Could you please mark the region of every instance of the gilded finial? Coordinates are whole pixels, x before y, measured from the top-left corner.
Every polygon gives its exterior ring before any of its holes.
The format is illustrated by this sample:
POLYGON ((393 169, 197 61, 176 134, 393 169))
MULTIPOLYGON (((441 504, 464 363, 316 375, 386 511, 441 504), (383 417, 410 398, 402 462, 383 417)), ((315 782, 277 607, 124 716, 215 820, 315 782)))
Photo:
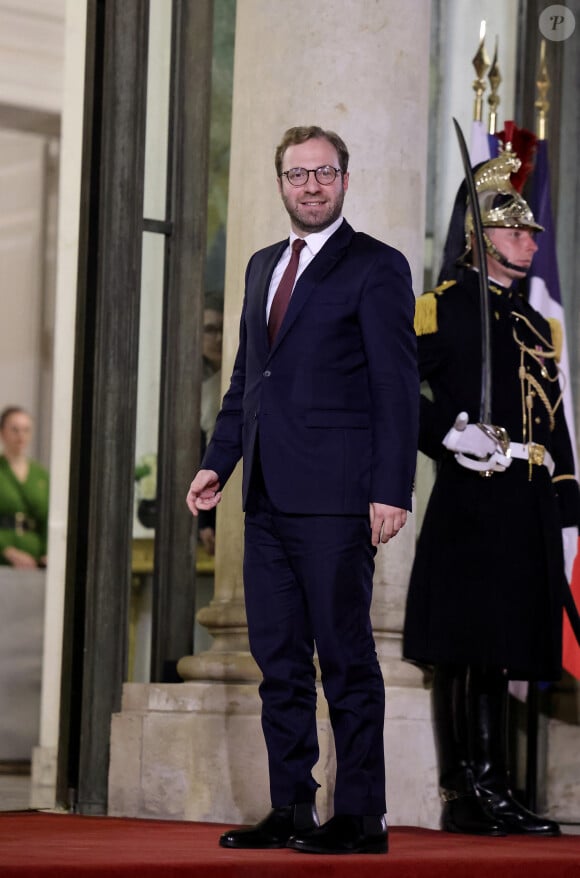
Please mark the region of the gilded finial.
POLYGON ((547 93, 551 84, 549 77, 546 59, 546 42, 542 39, 540 49, 540 56, 536 84, 536 100, 534 105, 536 109, 536 134, 539 140, 545 140, 547 127, 547 115, 550 105, 547 99, 547 93))
POLYGON ((485 49, 485 20, 482 20, 480 28, 480 42, 476 53, 472 61, 477 77, 474 81, 472 86, 475 93, 474 108, 473 115, 474 121, 482 121, 483 101, 483 96, 486 86, 484 76, 490 65, 489 58, 485 49))
POLYGON ((497 109, 500 103, 500 98, 497 92, 501 83, 502 79, 499 69, 497 58, 498 54, 498 39, 496 35, 495 50, 493 60, 488 75, 491 90, 487 100, 489 107, 488 134, 497 134, 497 109))

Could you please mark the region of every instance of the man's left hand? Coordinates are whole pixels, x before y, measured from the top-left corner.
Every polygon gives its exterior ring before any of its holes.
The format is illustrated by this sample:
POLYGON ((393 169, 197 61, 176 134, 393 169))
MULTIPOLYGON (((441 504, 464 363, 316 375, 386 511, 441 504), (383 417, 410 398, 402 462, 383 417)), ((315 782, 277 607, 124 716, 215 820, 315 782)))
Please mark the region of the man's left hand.
POLYGON ((405 524, 407 519, 407 510, 384 504, 372 502, 370 506, 371 541, 374 546, 378 546, 381 542, 386 543, 400 531, 405 524))

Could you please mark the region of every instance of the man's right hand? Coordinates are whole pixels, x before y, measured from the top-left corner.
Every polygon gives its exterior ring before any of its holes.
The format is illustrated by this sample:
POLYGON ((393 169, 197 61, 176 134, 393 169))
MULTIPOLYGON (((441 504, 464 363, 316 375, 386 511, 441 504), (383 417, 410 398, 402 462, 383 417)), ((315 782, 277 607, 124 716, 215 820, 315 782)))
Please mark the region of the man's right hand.
POLYGON ((221 495, 219 479, 216 472, 209 470, 199 470, 191 484, 186 500, 187 505, 193 515, 197 517, 199 510, 208 510, 215 507, 221 500, 221 495))
POLYGON ((484 459, 493 453, 497 447, 497 443, 488 435, 484 432, 478 424, 470 424, 467 420, 467 414, 463 412, 458 415, 453 427, 449 431, 442 441, 444 446, 451 451, 464 453, 479 458, 484 459))
POLYGON ((509 454, 509 439, 505 430, 483 424, 468 424, 468 414, 462 411, 457 417, 453 426, 443 438, 442 443, 445 447, 454 453, 457 461, 466 468, 478 471, 495 471, 502 472, 512 463, 509 454))

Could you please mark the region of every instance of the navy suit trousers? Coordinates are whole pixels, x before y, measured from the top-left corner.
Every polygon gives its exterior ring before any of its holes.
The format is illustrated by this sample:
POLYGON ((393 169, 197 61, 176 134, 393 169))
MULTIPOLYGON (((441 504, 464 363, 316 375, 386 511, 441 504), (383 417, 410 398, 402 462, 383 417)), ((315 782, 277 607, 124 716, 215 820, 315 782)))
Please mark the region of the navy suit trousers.
POLYGON ((371 544, 369 516, 283 514, 274 509, 266 493, 258 464, 254 470, 245 521, 244 590, 251 652, 264 677, 259 690, 262 702, 262 724, 268 752, 272 807, 313 801, 318 785, 311 774, 318 757, 314 652, 316 646, 335 742, 337 769, 334 799, 334 813, 372 815, 386 812, 383 730, 385 697, 383 680, 376 654, 370 619, 375 548, 371 544))

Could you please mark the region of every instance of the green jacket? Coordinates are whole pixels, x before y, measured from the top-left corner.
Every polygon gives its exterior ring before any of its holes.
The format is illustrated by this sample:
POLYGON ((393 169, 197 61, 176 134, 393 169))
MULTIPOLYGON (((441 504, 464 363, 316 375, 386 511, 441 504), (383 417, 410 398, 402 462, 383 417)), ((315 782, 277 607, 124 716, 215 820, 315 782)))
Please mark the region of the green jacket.
POLYGON ((0 565, 10 564, 4 557, 4 549, 13 546, 28 553, 38 560, 47 554, 47 533, 49 486, 48 472, 38 463, 33 460, 29 461, 29 472, 24 484, 17 479, 4 455, 0 455, 0 565), (13 528, 6 529, 2 525, 2 518, 12 517, 18 513, 23 513, 30 519, 34 519, 35 529, 18 532, 13 528))

